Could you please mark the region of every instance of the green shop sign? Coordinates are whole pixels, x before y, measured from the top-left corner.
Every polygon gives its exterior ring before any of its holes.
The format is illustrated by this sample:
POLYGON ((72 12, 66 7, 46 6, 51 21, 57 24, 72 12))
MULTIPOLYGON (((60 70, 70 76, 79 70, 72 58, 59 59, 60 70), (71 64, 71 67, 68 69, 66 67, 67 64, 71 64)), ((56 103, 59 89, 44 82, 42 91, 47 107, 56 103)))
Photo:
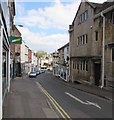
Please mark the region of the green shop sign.
POLYGON ((10 37, 9 37, 11 45, 12 44, 22 44, 22 37, 18 37, 12 36, 10 37))

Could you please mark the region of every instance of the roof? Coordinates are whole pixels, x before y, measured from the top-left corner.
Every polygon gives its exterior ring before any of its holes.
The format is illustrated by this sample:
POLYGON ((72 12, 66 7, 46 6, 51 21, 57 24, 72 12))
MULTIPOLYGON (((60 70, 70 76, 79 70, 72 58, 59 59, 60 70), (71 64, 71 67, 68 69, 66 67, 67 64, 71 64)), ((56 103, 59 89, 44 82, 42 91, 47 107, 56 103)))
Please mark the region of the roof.
MULTIPOLYGON (((83 0, 88 4, 94 9, 98 7, 98 8, 102 7, 102 4, 98 3, 89 2, 88 0, 83 0)), ((82 3, 84 2, 82 1, 79 6, 74 19, 72 23, 73 25, 75 20, 77 16, 77 15, 82 3)))
MULTIPOLYGON (((21 35, 21 33, 16 26, 17 25, 13 25, 13 30, 16 30, 18 33, 20 37, 21 35)), ((15 34, 15 33, 14 32, 14 34, 15 34)))
POLYGON ((94 8, 98 7, 102 7, 102 4, 99 3, 87 2, 90 6, 94 8))
POLYGON ((101 8, 99 12, 100 12, 108 8, 109 7, 114 5, 114 1, 110 2, 105 2, 103 3, 101 8))
POLYGON ((66 44, 60 48, 59 47, 58 51, 70 45, 69 44, 68 42, 67 44, 66 44))

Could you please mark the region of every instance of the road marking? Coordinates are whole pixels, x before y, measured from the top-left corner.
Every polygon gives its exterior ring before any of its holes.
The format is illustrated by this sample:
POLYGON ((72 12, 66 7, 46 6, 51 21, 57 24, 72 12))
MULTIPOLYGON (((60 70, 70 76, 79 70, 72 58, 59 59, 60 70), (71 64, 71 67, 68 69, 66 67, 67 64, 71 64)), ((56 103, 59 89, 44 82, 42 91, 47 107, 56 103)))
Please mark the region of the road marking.
POLYGON ((70 119, 68 120, 72 120, 70 117, 63 109, 55 100, 46 90, 42 87, 40 83, 36 82, 37 85, 48 98, 52 103, 53 105, 61 115, 65 120, 70 119))
POLYGON ((100 109, 102 108, 96 103, 95 103, 88 101, 85 102, 76 97, 71 94, 67 92, 64 93, 66 94, 74 99, 79 102, 83 104, 90 105, 92 105, 100 109))

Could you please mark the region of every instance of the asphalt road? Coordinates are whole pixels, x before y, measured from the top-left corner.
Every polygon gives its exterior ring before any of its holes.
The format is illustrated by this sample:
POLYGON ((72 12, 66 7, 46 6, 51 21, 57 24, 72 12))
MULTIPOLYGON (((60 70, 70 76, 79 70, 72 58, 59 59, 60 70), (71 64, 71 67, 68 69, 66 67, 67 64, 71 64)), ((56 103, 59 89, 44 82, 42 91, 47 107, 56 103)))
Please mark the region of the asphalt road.
POLYGON ((112 102, 94 95, 81 91, 71 87, 64 84, 60 81, 61 79, 54 76, 50 72, 46 72, 39 75, 35 79, 31 78, 34 82, 37 82, 51 95, 56 101, 65 111, 70 117, 71 118, 112 118, 112 102))

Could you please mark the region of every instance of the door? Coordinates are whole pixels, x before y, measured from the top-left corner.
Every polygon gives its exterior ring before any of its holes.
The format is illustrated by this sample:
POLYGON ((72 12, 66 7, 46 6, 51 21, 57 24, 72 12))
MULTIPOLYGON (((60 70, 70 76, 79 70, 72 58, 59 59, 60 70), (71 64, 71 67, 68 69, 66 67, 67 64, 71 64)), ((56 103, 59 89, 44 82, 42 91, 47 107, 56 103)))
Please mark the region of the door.
POLYGON ((99 63, 96 64, 95 62, 94 67, 94 72, 95 84, 97 86, 99 86, 99 83, 101 75, 101 64, 99 63))

